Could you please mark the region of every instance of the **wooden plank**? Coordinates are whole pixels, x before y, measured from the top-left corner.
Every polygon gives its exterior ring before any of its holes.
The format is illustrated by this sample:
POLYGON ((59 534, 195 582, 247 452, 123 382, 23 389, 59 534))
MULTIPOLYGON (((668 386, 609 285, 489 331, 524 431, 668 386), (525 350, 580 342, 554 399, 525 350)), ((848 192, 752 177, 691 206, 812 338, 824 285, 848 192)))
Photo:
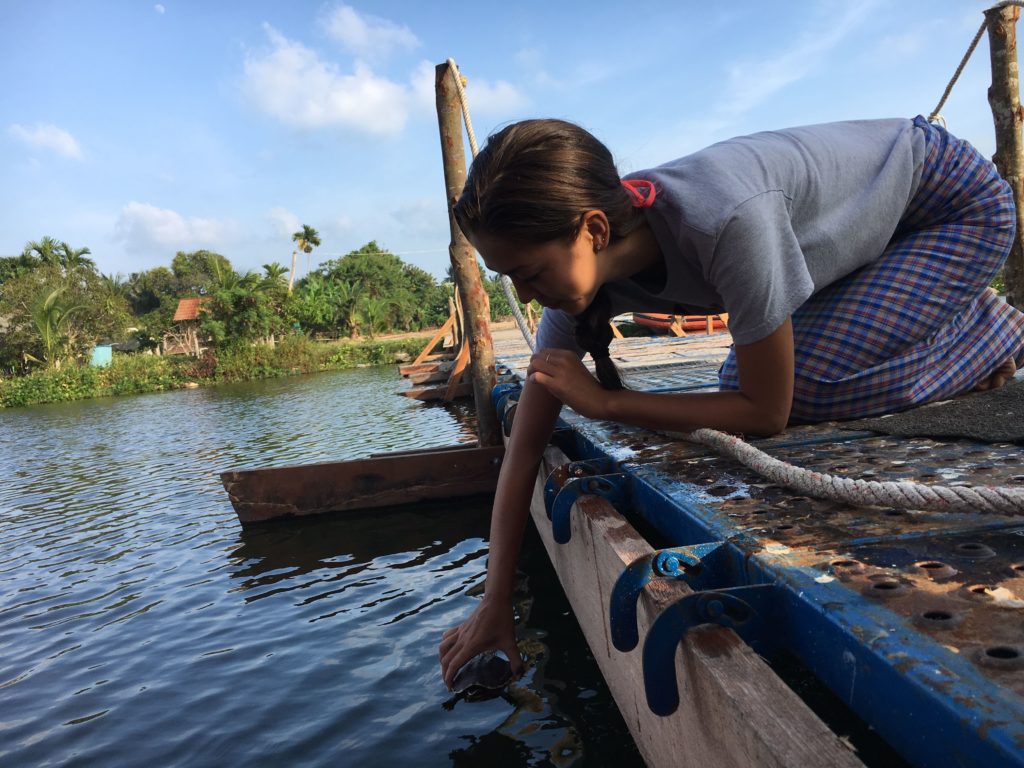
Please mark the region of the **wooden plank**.
POLYGON ((534 493, 531 514, 593 654, 645 761, 651 766, 736 768, 788 766, 862 766, 857 758, 733 631, 718 627, 701 627, 688 634, 677 655, 676 674, 680 684, 680 706, 672 716, 658 717, 649 710, 643 689, 642 638, 663 609, 692 591, 683 582, 663 580, 651 583, 641 596, 638 611, 641 646, 628 653, 618 652, 610 642, 607 607, 613 584, 625 566, 653 549, 606 500, 584 495, 572 510, 572 538, 565 546, 554 543, 544 506, 542 489, 544 473, 568 461, 562 452, 552 448, 547 451, 534 493))
MULTIPOLYGON (((470 343, 465 337, 448 379, 447 388, 443 399, 447 402, 457 396, 456 393, 462 381, 463 375, 471 358, 470 351, 470 343)), ((493 389, 493 383, 490 388, 493 389)))
POLYGON ((450 368, 446 369, 442 368, 440 370, 409 374, 405 377, 409 380, 411 384, 418 386, 428 384, 432 384, 447 381, 450 374, 450 368))
POLYGON ((504 448, 498 446, 483 448, 474 447, 418 453, 402 453, 359 460, 323 463, 274 468, 222 472, 221 479, 242 524, 286 516, 296 516, 400 505, 424 500, 453 498, 494 492, 504 448))
POLYGON ((425 361, 431 353, 436 345, 453 326, 455 318, 453 313, 449 317, 435 334, 414 361, 413 365, 419 364, 425 361))
POLYGON ((443 385, 433 386, 415 387, 401 392, 402 395, 414 399, 426 401, 439 400, 449 400, 469 397, 473 395, 473 390, 472 383, 468 382, 463 382, 457 386, 451 394, 448 393, 449 388, 447 384, 443 385))
POLYGON ((399 373, 404 377, 422 373, 430 373, 440 371, 449 371, 454 364, 453 360, 444 356, 435 355, 434 358, 439 358, 430 362, 426 362, 417 364, 404 364, 399 366, 399 373))

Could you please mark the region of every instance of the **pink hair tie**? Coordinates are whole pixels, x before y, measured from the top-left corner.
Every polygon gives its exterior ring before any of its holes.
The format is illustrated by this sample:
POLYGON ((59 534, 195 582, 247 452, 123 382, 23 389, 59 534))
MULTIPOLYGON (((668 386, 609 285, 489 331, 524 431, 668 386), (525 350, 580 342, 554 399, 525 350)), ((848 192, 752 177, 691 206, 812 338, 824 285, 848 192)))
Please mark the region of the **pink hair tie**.
POLYGON ((630 196, 633 207, 640 208, 647 208, 652 206, 655 200, 656 194, 656 190, 653 182, 640 179, 621 180, 622 185, 630 196), (646 193, 640 190, 646 186, 646 193))

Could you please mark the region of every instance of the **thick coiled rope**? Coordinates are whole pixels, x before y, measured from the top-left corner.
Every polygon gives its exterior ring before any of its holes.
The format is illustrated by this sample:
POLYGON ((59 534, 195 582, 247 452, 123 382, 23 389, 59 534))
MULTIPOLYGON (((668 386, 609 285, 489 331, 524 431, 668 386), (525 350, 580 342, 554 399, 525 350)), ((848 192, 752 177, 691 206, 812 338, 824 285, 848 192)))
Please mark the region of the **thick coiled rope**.
POLYGON ((956 486, 928 485, 911 482, 855 480, 817 472, 794 466, 774 458, 734 436, 711 429, 700 429, 689 433, 677 433, 681 438, 710 447, 718 453, 735 459, 774 483, 813 497, 844 502, 860 506, 876 506, 942 512, 957 512, 1024 515, 1024 488, 981 486, 956 486))

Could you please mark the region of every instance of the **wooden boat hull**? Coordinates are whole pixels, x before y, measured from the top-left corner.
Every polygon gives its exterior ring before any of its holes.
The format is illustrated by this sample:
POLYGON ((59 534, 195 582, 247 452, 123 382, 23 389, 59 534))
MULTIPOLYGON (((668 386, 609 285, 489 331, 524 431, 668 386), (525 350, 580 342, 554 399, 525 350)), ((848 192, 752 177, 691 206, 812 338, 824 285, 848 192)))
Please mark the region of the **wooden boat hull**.
POLYGON ((244 524, 284 517, 377 508, 433 500, 462 497, 495 492, 504 447, 455 447, 377 455, 366 459, 261 469, 227 471, 221 474, 221 479, 240 521, 244 524))

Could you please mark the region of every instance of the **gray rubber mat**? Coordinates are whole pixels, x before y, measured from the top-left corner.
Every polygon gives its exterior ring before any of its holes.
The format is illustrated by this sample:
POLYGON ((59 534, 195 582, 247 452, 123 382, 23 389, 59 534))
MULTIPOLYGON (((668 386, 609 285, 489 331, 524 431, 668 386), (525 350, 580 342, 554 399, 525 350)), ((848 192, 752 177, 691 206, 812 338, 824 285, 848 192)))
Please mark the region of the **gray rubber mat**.
POLYGON ((898 436, 961 437, 987 442, 1024 441, 1024 379, 1018 378, 995 390, 970 394, 948 401, 923 406, 897 414, 845 422, 838 425, 844 429, 859 430, 865 429, 898 436))

